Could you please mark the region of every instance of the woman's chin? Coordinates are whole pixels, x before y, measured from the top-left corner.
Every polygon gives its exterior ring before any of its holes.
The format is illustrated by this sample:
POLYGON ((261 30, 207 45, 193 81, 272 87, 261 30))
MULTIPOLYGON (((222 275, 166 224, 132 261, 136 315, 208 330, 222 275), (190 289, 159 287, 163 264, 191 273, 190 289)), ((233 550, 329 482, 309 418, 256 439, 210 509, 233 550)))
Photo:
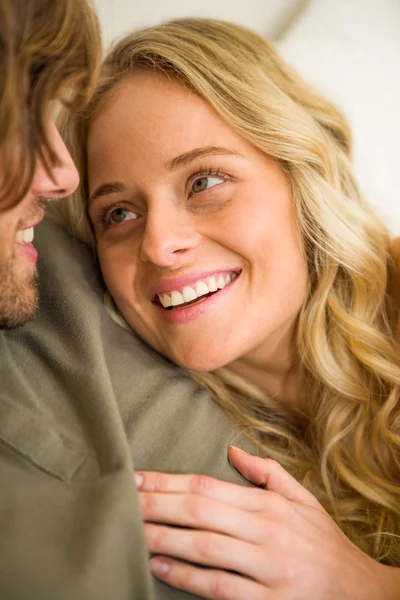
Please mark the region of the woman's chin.
POLYGON ((191 355, 179 356, 175 354, 170 354, 168 357, 172 362, 185 369, 197 372, 210 372, 227 365, 231 360, 225 360, 221 357, 215 358, 211 356, 201 354, 197 355, 195 354, 191 355))

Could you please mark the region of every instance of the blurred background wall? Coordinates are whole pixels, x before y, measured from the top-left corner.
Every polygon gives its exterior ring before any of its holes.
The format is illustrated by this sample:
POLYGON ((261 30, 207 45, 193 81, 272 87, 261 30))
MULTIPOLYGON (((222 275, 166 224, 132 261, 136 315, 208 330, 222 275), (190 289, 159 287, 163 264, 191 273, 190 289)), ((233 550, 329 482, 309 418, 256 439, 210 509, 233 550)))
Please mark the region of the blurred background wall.
POLYGON ((366 199, 376 206, 394 233, 400 234, 400 0, 94 0, 102 25, 106 48, 115 39, 134 28, 182 16, 199 16, 227 19, 249 27, 276 43, 284 57, 306 78, 343 109, 351 124, 354 137, 354 159, 356 171, 366 199))
POLYGON ((263 35, 276 39, 288 26, 291 21, 307 2, 307 0, 94 0, 103 26, 105 42, 107 46, 114 38, 134 27, 153 24, 165 20, 182 16, 197 16, 210 17, 231 20, 254 29, 263 35))

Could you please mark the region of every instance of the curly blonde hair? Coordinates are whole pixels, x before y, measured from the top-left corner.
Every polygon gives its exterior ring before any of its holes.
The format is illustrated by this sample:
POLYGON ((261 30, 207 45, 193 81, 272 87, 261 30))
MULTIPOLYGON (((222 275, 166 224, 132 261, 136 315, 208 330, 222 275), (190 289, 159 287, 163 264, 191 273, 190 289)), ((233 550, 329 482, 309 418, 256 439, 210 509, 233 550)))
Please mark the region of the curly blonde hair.
POLYGON ((387 564, 400 566, 400 415, 398 411, 400 383, 399 348, 395 338, 396 307, 388 292, 393 273, 387 230, 362 199, 354 177, 350 159, 351 143, 349 128, 339 110, 317 93, 286 65, 267 41, 244 28, 226 22, 204 19, 181 19, 134 32, 118 42, 105 60, 102 79, 94 100, 83 118, 66 120, 64 131, 72 153, 81 168, 82 184, 64 210, 75 235, 90 244, 96 245, 87 214, 86 138, 90 123, 106 105, 112 89, 137 68, 162 71, 205 99, 237 133, 279 163, 289 182, 308 267, 308 292, 299 316, 297 332, 298 366, 301 377, 300 408, 295 410, 266 395, 225 367, 211 373, 191 373, 197 381, 210 389, 216 403, 257 445, 261 454, 276 459, 319 499, 349 538, 372 557, 387 564))

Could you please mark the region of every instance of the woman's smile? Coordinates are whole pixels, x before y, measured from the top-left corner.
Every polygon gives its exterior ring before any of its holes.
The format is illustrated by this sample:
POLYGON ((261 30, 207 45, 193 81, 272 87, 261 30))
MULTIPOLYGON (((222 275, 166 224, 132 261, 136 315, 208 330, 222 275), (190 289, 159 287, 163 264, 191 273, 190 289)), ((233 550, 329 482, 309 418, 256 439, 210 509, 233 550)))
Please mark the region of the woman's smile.
MULTIPOLYGON (((165 281, 163 287, 167 288, 165 292, 157 293, 153 301, 155 305, 164 319, 173 324, 185 324, 201 316, 227 298, 239 276, 241 271, 239 270, 218 271, 209 276, 204 275, 200 278, 196 278, 191 285, 186 285, 177 289, 172 289, 172 282, 165 281)), ((174 288, 178 284, 174 282, 174 288)), ((192 280, 194 276, 189 276, 192 280)))

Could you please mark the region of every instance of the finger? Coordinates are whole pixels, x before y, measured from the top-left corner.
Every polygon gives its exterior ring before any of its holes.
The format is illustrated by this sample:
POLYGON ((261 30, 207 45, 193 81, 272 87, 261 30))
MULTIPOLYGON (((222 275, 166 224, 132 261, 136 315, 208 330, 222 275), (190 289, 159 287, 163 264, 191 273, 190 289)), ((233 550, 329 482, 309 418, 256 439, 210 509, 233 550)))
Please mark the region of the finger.
POLYGON ((242 576, 216 569, 206 569, 193 565, 165 557, 155 556, 150 562, 150 567, 152 572, 157 578, 171 586, 191 593, 206 599, 215 600, 268 600, 269 596, 268 589, 260 584, 242 576))
POLYGON ((191 493, 216 499, 236 507, 251 511, 261 511, 265 506, 265 491, 257 488, 250 488, 222 481, 203 475, 182 475, 168 474, 157 472, 144 471, 135 473, 135 477, 137 480, 137 486, 140 491, 151 492, 178 493, 191 493))
POLYGON ((277 461, 270 459, 257 457, 232 446, 229 449, 229 458, 233 466, 246 478, 257 485, 261 485, 270 491, 278 494, 291 501, 308 505, 325 512, 318 500, 281 466, 277 461))
POLYGON ((261 513, 251 512, 228 505, 224 502, 196 494, 180 493, 172 494, 145 492, 139 492, 139 498, 143 520, 147 522, 152 522, 176 525, 182 527, 188 527, 222 533, 250 543, 263 543, 268 533, 261 513))
POLYGON ((273 571, 272 561, 267 561, 265 554, 259 546, 250 544, 227 536, 215 533, 157 525, 146 523, 144 527, 148 549, 152 553, 185 560, 199 565, 213 567, 224 570, 235 571, 266 585, 269 580, 276 581, 276 575, 273 571))

